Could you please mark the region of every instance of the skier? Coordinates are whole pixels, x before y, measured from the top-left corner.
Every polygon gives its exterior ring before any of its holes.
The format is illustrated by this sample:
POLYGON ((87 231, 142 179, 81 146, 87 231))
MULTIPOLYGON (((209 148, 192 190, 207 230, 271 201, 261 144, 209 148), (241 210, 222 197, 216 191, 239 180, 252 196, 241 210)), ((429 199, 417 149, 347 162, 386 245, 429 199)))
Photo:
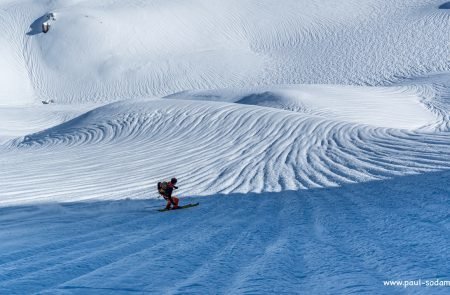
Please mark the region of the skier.
POLYGON ((158 182, 158 191, 161 196, 167 201, 167 204, 165 208, 167 210, 181 208, 178 206, 179 200, 178 198, 174 196, 172 198, 172 193, 174 189, 178 189, 178 187, 174 185, 178 182, 176 178, 173 178, 169 181, 158 182), (171 205, 173 205, 172 209, 171 205))

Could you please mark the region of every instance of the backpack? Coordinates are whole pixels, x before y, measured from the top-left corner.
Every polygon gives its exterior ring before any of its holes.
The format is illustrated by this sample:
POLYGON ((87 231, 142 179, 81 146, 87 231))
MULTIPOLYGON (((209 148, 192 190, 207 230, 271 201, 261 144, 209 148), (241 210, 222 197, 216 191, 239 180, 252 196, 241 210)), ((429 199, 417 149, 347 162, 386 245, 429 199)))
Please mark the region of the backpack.
POLYGON ((168 186, 168 184, 165 180, 164 182, 158 182, 157 188, 159 193, 164 194, 165 194, 165 192, 168 186))

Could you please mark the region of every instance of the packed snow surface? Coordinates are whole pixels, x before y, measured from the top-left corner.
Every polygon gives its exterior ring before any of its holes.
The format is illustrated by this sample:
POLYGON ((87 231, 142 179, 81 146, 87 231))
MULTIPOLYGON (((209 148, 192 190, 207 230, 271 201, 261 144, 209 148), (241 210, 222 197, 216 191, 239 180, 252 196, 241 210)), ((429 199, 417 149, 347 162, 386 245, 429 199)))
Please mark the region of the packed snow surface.
POLYGON ((171 1, 55 0, 50 1, 8 0, 0 3, 0 140, 0 294, 164 293, 229 294, 282 293, 447 293, 450 287, 384 287, 384 280, 449 280, 450 180, 450 15, 447 2, 431 0, 306 1, 206 0, 171 1), (156 198, 156 182, 175 176, 179 179, 181 203, 200 202, 199 207, 164 213, 155 210, 165 204, 156 198), (41 33, 41 24, 48 20, 50 32, 41 33))

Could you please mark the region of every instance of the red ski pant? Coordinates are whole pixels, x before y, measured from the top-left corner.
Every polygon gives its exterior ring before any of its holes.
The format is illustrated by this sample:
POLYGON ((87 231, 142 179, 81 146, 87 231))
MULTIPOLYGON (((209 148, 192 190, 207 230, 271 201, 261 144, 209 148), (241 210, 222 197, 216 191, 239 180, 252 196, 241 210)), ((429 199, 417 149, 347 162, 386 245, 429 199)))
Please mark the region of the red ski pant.
MULTIPOLYGON (((173 208, 177 208, 178 207, 179 199, 176 197, 173 196, 171 197, 174 205, 173 208)), ((169 198, 168 200, 167 198, 167 203, 166 208, 170 208, 170 207, 172 203, 169 198)))

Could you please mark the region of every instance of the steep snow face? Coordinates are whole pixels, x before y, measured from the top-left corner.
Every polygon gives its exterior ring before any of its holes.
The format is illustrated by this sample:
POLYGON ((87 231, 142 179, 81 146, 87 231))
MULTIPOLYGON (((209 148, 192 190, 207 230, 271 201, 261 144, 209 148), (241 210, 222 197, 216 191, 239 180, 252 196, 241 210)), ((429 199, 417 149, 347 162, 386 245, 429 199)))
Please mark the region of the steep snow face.
POLYGON ((378 85, 404 77, 419 76, 435 71, 449 71, 448 57, 450 53, 447 29, 450 23, 450 16, 446 11, 438 8, 435 1, 412 0, 406 2, 402 0, 389 1, 373 0, 367 1, 345 0, 305 1, 287 0, 282 2, 198 0, 180 1, 142 1, 134 0, 123 2, 109 0, 77 1, 55 1, 46 2, 24 1, 1 3, 0 19, 8 32, 0 37, 2 56, 7 57, 0 71, 2 77, 9 77, 0 81, 3 101, 20 89, 18 85, 31 85, 19 97, 24 97, 22 103, 34 98, 33 94, 41 99, 54 99, 61 102, 109 101, 153 95, 165 95, 188 89, 206 89, 274 84, 327 83, 378 85), (50 11, 57 17, 47 34, 39 33, 41 19, 50 11), (17 72, 10 75, 10 68, 17 72))
POLYGON ((183 180, 181 194, 207 195, 238 192, 266 192, 337 186, 400 175, 404 175, 450 168, 450 147, 447 133, 436 132, 432 133, 380 127, 354 123, 323 114, 318 115, 236 103, 166 99, 145 100, 120 102, 97 108, 61 125, 17 139, 2 148, 3 161, 0 182, 3 192, 2 205, 49 200, 56 201, 71 201, 89 199, 117 199, 128 197, 154 196, 153 184, 162 178, 169 178, 175 175, 183 180), (54 189, 57 183, 58 191, 54 189))

